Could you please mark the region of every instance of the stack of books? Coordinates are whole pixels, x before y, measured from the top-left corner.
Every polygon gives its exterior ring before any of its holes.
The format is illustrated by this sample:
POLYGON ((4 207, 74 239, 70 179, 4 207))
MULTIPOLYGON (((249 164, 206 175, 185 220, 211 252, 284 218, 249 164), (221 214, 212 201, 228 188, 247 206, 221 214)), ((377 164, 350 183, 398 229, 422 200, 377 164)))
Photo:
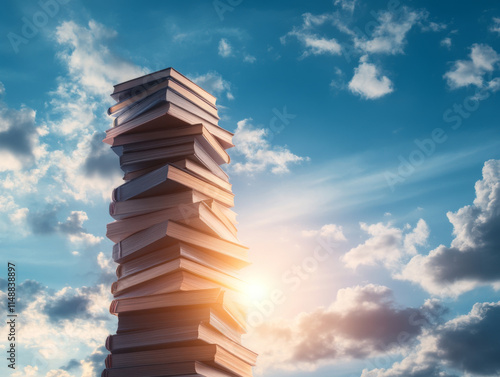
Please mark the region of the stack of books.
POLYGON ((173 69, 169 68, 115 86, 112 97, 118 102, 109 109, 109 114, 114 117, 113 128, 107 131, 105 140, 119 157, 125 183, 113 190, 109 213, 116 220, 107 225, 107 237, 113 241, 113 260, 118 263, 116 280, 111 287, 114 298, 109 310, 119 318, 117 332, 105 341, 109 352, 102 376, 112 377, 183 376, 251 376, 257 355, 241 345, 241 335, 245 333, 246 315, 243 291, 246 285, 238 276, 239 270, 248 265, 247 248, 238 242, 236 214, 232 210, 234 198, 227 174, 219 166, 230 161, 226 150, 233 146, 231 133, 218 126, 219 117, 213 96, 173 69))

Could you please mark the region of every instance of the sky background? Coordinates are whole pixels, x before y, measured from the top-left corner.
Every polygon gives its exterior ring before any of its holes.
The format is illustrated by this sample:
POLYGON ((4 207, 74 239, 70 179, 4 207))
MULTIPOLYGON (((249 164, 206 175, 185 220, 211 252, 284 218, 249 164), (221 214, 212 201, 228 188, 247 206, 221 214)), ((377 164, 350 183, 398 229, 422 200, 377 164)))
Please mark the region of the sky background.
MULTIPOLYGON (((44 0, 3 3, 0 27, 0 172, 1 312, 6 313, 7 260, 17 264, 19 321, 18 368, 10 372, 5 359, 0 366, 12 376, 91 377, 100 375, 103 366, 105 337, 116 329, 116 319, 109 315, 110 287, 114 274, 110 241, 105 238, 110 192, 121 180, 117 157, 101 141, 111 121, 106 115, 113 84, 171 66, 217 96, 221 126, 235 133, 231 165, 227 167, 235 195, 240 241, 249 246, 252 264, 244 273, 255 289, 249 317, 250 331, 244 343, 261 355, 254 373, 259 376, 414 377, 497 376, 500 372, 500 148, 498 91, 500 87, 500 5, 495 1, 275 1, 221 0, 201 2, 44 0)), ((0 347, 6 352, 5 334, 0 347)))

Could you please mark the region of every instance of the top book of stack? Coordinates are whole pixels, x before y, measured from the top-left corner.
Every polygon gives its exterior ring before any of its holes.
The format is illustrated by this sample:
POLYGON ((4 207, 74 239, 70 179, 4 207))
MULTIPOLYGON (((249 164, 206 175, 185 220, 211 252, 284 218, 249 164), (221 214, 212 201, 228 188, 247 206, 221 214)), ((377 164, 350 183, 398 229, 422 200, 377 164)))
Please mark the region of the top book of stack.
POLYGON ((110 95, 118 102, 109 108, 108 114, 114 117, 113 128, 106 131, 106 137, 103 141, 108 144, 115 146, 114 140, 119 136, 152 131, 156 131, 196 124, 202 124, 217 140, 224 149, 233 148, 232 139, 233 134, 218 125, 219 118, 217 113, 216 98, 212 95, 172 68, 163 70, 128 81, 114 86, 114 92, 110 95))

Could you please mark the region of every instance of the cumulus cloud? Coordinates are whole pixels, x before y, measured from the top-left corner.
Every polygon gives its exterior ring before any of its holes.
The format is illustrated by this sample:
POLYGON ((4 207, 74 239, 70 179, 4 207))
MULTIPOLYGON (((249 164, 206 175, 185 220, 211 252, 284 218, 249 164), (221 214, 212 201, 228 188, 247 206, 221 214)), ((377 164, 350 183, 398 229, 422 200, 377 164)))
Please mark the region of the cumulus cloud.
MULTIPOLYGON (((37 160, 44 158, 47 154, 47 146, 40 141, 40 133, 35 120, 36 112, 28 107, 22 106, 19 110, 8 107, 4 102, 0 100, 0 172, 12 171, 16 172, 33 166, 37 160)), ((0 90, 2 95, 5 90, 2 83, 0 90)))
POLYGON ((325 224, 318 230, 305 230, 301 232, 304 237, 313 237, 318 236, 323 237, 327 237, 332 240, 337 241, 346 241, 346 237, 344 235, 342 226, 334 224, 325 224))
MULTIPOLYGON (((376 99, 393 92, 393 84, 389 78, 379 73, 380 68, 367 61, 372 55, 395 55, 404 53, 408 35, 413 28, 419 27, 421 31, 431 31, 435 32, 445 29, 446 25, 430 21, 428 12, 421 10, 415 10, 403 5, 393 10, 385 10, 377 12, 373 22, 374 26, 369 29, 362 30, 352 25, 352 17, 345 17, 345 13, 336 11, 317 15, 306 13, 302 15, 302 23, 280 38, 281 43, 285 44, 289 38, 293 37, 297 39, 303 47, 302 57, 313 55, 338 55, 343 54, 348 61, 359 56, 360 60, 348 87, 353 94, 357 94, 366 99, 376 99), (346 35, 349 41, 340 43, 337 36, 328 35, 319 32, 329 25, 334 27, 340 32, 346 35)), ((352 13, 356 7, 356 0, 336 0, 334 4, 352 13)), ((339 87, 334 80, 333 86, 339 87)))
POLYGON ((400 266, 404 256, 416 254, 416 245, 421 246, 425 244, 429 235, 429 230, 425 221, 421 218, 413 229, 408 225, 403 228, 394 227, 390 224, 378 223, 370 225, 363 223, 360 224, 361 229, 367 233, 370 237, 364 243, 357 246, 348 251, 341 259, 348 268, 356 268, 361 265, 374 265, 381 264, 390 269, 394 269, 400 266))
POLYGON ((244 157, 245 161, 241 162, 236 161, 231 164, 231 169, 237 173, 251 173, 261 172, 270 169, 271 172, 277 174, 289 172, 289 165, 299 163, 309 159, 306 157, 301 157, 294 154, 285 147, 271 145, 268 139, 268 130, 261 128, 255 128, 250 123, 250 119, 245 119, 238 122, 233 140, 236 146, 234 149, 235 154, 244 157))
POLYGON ((274 369, 313 369, 321 365, 340 359, 344 360, 370 357, 385 353, 401 352, 414 344, 416 337, 423 333, 424 329, 434 326, 440 319, 444 311, 443 307, 436 301, 428 301, 419 308, 399 307, 395 302, 391 290, 384 286, 371 284, 363 286, 358 286, 340 289, 334 302, 328 308, 319 308, 314 311, 301 314, 291 321, 281 320, 272 321, 254 329, 252 339, 259 342, 260 358, 258 367, 267 371, 274 369))
POLYGON ((481 285, 499 286, 500 280, 500 255, 498 251, 500 247, 500 239, 498 231, 500 227, 500 160, 488 160, 482 170, 483 178, 475 183, 476 197, 472 205, 465 206, 454 212, 448 212, 447 216, 453 227, 454 238, 449 247, 442 245, 430 251, 428 255, 419 254, 414 256, 404 268, 398 277, 419 284, 430 293, 438 295, 448 295, 455 296, 481 285))
POLYGON ((121 176, 118 166, 118 162, 113 162, 117 159, 104 144, 99 141, 100 134, 89 134, 82 136, 73 150, 67 153, 63 151, 54 151, 51 155, 51 159, 58 164, 58 171, 53 177, 58 184, 62 192, 75 199, 86 202, 92 197, 99 196, 104 199, 108 199, 113 188, 121 184, 121 176))
POLYGON ((95 245, 99 243, 103 240, 103 237, 98 237, 86 232, 86 231, 83 227, 83 223, 88 220, 87 214, 83 211, 72 211, 68 217, 65 222, 59 222, 58 227, 59 232, 67 235, 69 239, 72 243, 82 244, 86 246, 91 246, 95 245))
POLYGON ((219 41, 218 48, 218 54, 223 57, 228 57, 232 55, 232 48, 229 42, 224 38, 223 38, 219 41))
POLYGON ((64 48, 59 54, 60 58, 65 61, 71 77, 89 93, 107 98, 111 92, 114 84, 145 74, 145 70, 140 68, 112 53, 106 43, 117 36, 117 32, 91 19, 87 27, 79 25, 73 21, 63 22, 56 30, 56 39, 59 45, 64 48))
POLYGON ((403 53, 403 49, 406 42, 406 36, 413 26, 419 22, 427 18, 427 14, 424 12, 412 10, 406 6, 397 11, 386 11, 380 12, 377 18, 378 25, 371 34, 369 38, 365 37, 359 38, 356 37, 354 41, 356 47, 366 53, 379 53, 395 55, 403 53))
POLYGON ((25 236, 29 233, 26 226, 29 210, 28 208, 19 206, 15 201, 14 197, 8 194, 0 196, 0 211, 3 215, 0 219, 0 233, 7 234, 11 237, 15 235, 25 236))
MULTIPOLYGON (((66 287, 56 291, 47 288, 34 280, 19 283, 18 288, 19 299, 17 307, 18 314, 23 318, 22 325, 18 329, 18 336, 23 340, 19 345, 24 361, 33 364, 25 366, 18 372, 17 376, 73 377, 70 373, 79 369, 83 372, 77 376, 96 376, 103 365, 99 369, 95 369, 98 358, 102 362, 104 356, 101 351, 106 337, 111 330, 113 317, 109 315, 108 308, 111 297, 107 285, 102 284, 93 286, 76 288, 66 287), (77 362, 77 357, 83 353, 89 356, 77 362), (75 360, 70 366, 68 360, 75 360)), ((2 305, 6 302, 2 286, 0 293, 2 305)), ((8 324, 0 326, 0 331, 6 333, 8 324)), ((6 280, 0 281, 0 287, 4 284, 6 280)))
POLYGON ((500 371, 500 362, 496 352, 500 346, 500 302, 495 303, 476 303, 468 314, 458 317, 438 326, 430 331, 426 330, 418 339, 420 344, 400 362, 396 362, 388 369, 381 368, 370 370, 364 369, 360 377, 454 377, 466 375, 497 376, 500 371))
POLYGON ((472 44, 469 56, 470 60, 458 60, 453 63, 452 67, 444 76, 450 88, 455 89, 472 85, 478 87, 489 84, 484 82, 485 75, 492 72, 498 67, 498 63, 500 60, 500 55, 492 48, 488 45, 484 44, 472 44))
POLYGON ((85 211, 71 211, 70 214, 64 222, 59 222, 57 218, 58 208, 50 208, 43 211, 34 212, 28 217, 27 222, 32 232, 39 235, 55 233, 59 233, 67 237, 70 242, 87 247, 93 246, 101 242, 104 238, 95 236, 87 232, 83 226, 83 223, 89 219, 85 211))
POLYGON ((86 25, 80 25, 72 21, 64 22, 56 28, 55 39, 59 51, 58 56, 68 71, 67 75, 59 77, 57 88, 49 94, 51 98, 48 104, 51 110, 47 124, 51 132, 65 140, 60 149, 50 153, 51 164, 56 168, 52 178, 61 188, 62 193, 71 198, 87 202, 96 197, 108 198, 112 188, 119 183, 120 177, 116 160, 112 153, 102 142, 103 130, 109 128, 110 122, 105 111, 110 102, 109 95, 114 84, 145 74, 146 70, 133 64, 114 53, 109 44, 116 35, 114 31, 92 20, 86 25))
POLYGON ((204 89, 211 93, 215 94, 217 96, 224 95, 230 100, 235 99, 231 91, 231 85, 228 81, 224 80, 220 74, 212 71, 207 73, 203 75, 195 76, 190 77, 193 81, 204 89))
POLYGON ((378 68, 373 64, 369 63, 362 59, 358 67, 354 71, 354 75, 348 85, 349 88, 352 93, 359 94, 362 98, 369 99, 376 99, 392 92, 393 90, 393 85, 391 81, 387 76, 381 75, 378 68))

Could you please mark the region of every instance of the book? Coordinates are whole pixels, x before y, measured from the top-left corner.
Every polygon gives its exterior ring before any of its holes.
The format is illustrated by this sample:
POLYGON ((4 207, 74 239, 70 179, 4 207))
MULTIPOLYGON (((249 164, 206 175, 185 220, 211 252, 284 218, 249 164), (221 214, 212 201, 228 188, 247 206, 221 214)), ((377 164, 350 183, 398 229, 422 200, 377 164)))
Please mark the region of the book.
POLYGON ((197 140, 195 138, 190 142, 173 146, 124 153, 120 158, 120 167, 125 173, 146 168, 160 164, 186 158, 190 159, 203 166, 215 175, 226 182, 229 181, 227 174, 221 168, 211 157, 197 140))
POLYGON ((108 108, 108 114, 114 118, 112 128, 108 129, 104 140, 118 157, 125 182, 113 190, 109 211, 114 220, 107 225, 107 237, 114 242, 112 256, 117 263, 116 280, 110 287, 114 298, 108 310, 118 318, 117 332, 106 339, 106 347, 111 353, 106 357, 103 377, 133 376, 142 377, 178 376, 193 377, 251 377, 257 355, 241 345, 241 337, 246 331, 247 297, 243 293, 249 287, 240 278, 240 269, 248 265, 248 248, 240 243, 237 236, 236 214, 233 210, 234 196, 229 178, 221 166, 230 161, 227 149, 233 147, 232 133, 220 127, 215 97, 171 68, 115 85, 112 97, 118 102, 108 108))
POLYGON ((191 173, 196 176, 205 180, 227 191, 231 191, 232 187, 231 183, 226 180, 221 178, 208 169, 201 165, 196 163, 189 159, 184 159, 176 161, 172 161, 171 164, 191 173))
POLYGON ((115 138, 122 135, 130 135, 136 133, 140 133, 163 130, 182 127, 201 123, 218 141, 224 149, 233 148, 232 139, 232 133, 216 125, 197 115, 192 113, 173 103, 163 101, 158 105, 141 114, 133 119, 119 126, 107 130, 105 139, 103 141, 111 145, 115 138))
POLYGON ((118 318, 118 323, 117 334, 132 332, 165 328, 173 328, 196 325, 203 322, 209 325, 235 342, 241 342, 241 336, 246 331, 229 314, 218 307, 202 306, 196 306, 192 307, 178 308, 174 310, 150 311, 144 311, 121 315, 118 318))
POLYGON ((156 250, 170 246, 180 241, 199 248, 206 249, 216 252, 222 257, 233 259, 247 261, 248 248, 240 244, 224 240, 207 234, 169 220, 154 225, 148 228, 136 233, 113 245, 113 258, 115 262, 122 263, 156 250))
MULTIPOLYGON (((109 214, 116 220, 118 220, 153 212, 159 211, 181 205, 185 205, 195 203, 204 200, 211 200, 206 196, 194 190, 187 190, 169 194, 143 198, 139 199, 132 199, 124 201, 111 201, 109 207, 109 214)), ((213 211, 214 206, 212 202, 210 205, 213 211)))
POLYGON ((234 222, 232 215, 235 215, 235 213, 226 207, 218 203, 212 199, 208 199, 204 201, 210 208, 217 217, 236 238, 237 236, 237 229, 234 222), (223 209, 228 209, 226 210, 223 209))
POLYGON ((148 330, 138 332, 110 335, 106 340, 106 348, 114 355, 127 352, 154 350, 171 347, 180 346, 215 344, 226 350, 247 364, 251 365, 255 365, 256 359, 256 354, 226 337, 214 329, 209 324, 201 323, 195 326, 186 326, 173 329, 168 328, 164 329, 148 330))
MULTIPOLYGON (((114 116, 132 107, 137 103, 141 102, 161 91, 163 94, 165 90, 171 90, 215 117, 215 118, 219 119, 217 115, 217 108, 202 97, 183 86, 170 77, 165 80, 149 87, 145 90, 140 92, 125 99, 112 106, 108 110, 108 115, 114 116)), ((167 101, 168 99, 168 93, 167 95, 167 101)))
POLYGON ((124 277, 170 261, 179 258, 187 259, 218 271, 227 273, 234 274, 243 267, 247 266, 249 263, 242 260, 225 258, 220 256, 217 252, 211 252, 207 250, 202 250, 177 241, 174 245, 151 252, 142 256, 117 265, 116 274, 118 278, 124 277))
MULTIPOLYGON (((210 307, 219 306, 229 313, 234 319, 244 318, 245 309, 246 305, 242 297, 229 290, 218 287, 211 289, 205 289, 189 291, 182 291, 165 294, 152 295, 140 297, 126 298, 117 298, 112 301, 110 305, 110 313, 119 316, 129 313, 145 311, 149 311, 171 309, 182 307, 201 306, 205 305, 210 307)), ((244 328, 245 321, 237 321, 244 328)))
POLYGON ((208 276, 201 276, 203 273, 193 273, 186 269, 186 263, 183 263, 182 268, 178 268, 176 260, 166 264, 169 269, 168 273, 163 274, 162 265, 156 267, 151 274, 155 275, 150 279, 149 271, 129 276, 113 283, 111 287, 111 292, 115 298, 127 298, 143 296, 148 296, 179 291, 185 291, 216 288, 234 289, 241 292, 244 286, 242 281, 228 275, 223 277, 221 273, 213 272, 210 274, 205 270, 208 276), (211 280, 208 275, 213 278, 211 280))
POLYGON ((188 112, 203 121, 218 126, 218 116, 206 111, 169 88, 164 88, 143 99, 139 102, 132 105, 125 109, 116 116, 113 121, 113 127, 118 127, 136 118, 140 115, 154 108, 163 103, 170 103, 188 112))
POLYGON ((183 204, 163 210, 162 210, 112 222, 107 224, 107 231, 106 236, 114 242, 119 242, 133 234, 159 223, 168 220, 175 221, 184 224, 201 231, 235 243, 239 242, 236 236, 233 234, 204 201, 188 204, 183 204))
POLYGON ((171 67, 170 67, 163 70, 155 72, 130 80, 114 85, 114 90, 111 96, 115 100, 120 101, 146 90, 163 81, 170 78, 176 81, 187 89, 196 94, 215 107, 216 102, 216 98, 211 94, 171 67))
POLYGON ((158 131, 139 133, 121 135, 111 140, 112 149, 116 152, 121 147, 127 150, 140 150, 171 145, 170 139, 178 139, 189 137, 197 137, 204 148, 218 164, 229 163, 230 158, 226 151, 207 129, 203 124, 195 124, 193 125, 187 125, 184 127, 180 127, 158 131))
MULTIPOLYGON (((182 283, 187 287, 192 274, 202 278, 224 286, 230 289, 240 291, 245 288, 244 282, 232 274, 228 274, 217 269, 212 269, 196 262, 181 257, 129 275, 121 277, 112 284, 111 292, 117 296, 134 288, 139 289, 149 295, 161 293, 167 293, 165 292, 153 291, 153 289, 163 289, 164 282, 172 280, 170 276, 180 271, 188 272, 190 274, 178 275, 183 277, 182 283)), ((194 280, 197 284, 198 279, 194 280)))
POLYGON ((116 368, 108 368, 102 371, 101 377, 121 377, 125 376, 130 377, 154 377, 163 376, 165 377, 182 375, 184 377, 235 377, 236 375, 226 370, 219 369, 197 361, 188 361, 190 362, 164 364, 144 365, 132 367, 116 368))
POLYGON ((225 190, 219 188, 202 179, 193 176, 187 172, 174 166, 167 164, 155 170, 127 182, 113 190, 112 197, 112 201, 123 201, 136 198, 140 198, 160 195, 188 189, 193 189, 230 207, 234 206, 234 194, 225 190))
MULTIPOLYGON (((247 362, 220 346, 215 344, 203 344, 205 345, 176 347, 146 351, 132 352, 117 354, 111 354, 106 357, 105 363, 107 368, 122 368, 138 366, 157 365, 169 363, 185 362, 195 360, 229 371, 241 377, 252 377, 252 364, 247 362)), ((255 360, 255 355, 251 360, 255 360)))

